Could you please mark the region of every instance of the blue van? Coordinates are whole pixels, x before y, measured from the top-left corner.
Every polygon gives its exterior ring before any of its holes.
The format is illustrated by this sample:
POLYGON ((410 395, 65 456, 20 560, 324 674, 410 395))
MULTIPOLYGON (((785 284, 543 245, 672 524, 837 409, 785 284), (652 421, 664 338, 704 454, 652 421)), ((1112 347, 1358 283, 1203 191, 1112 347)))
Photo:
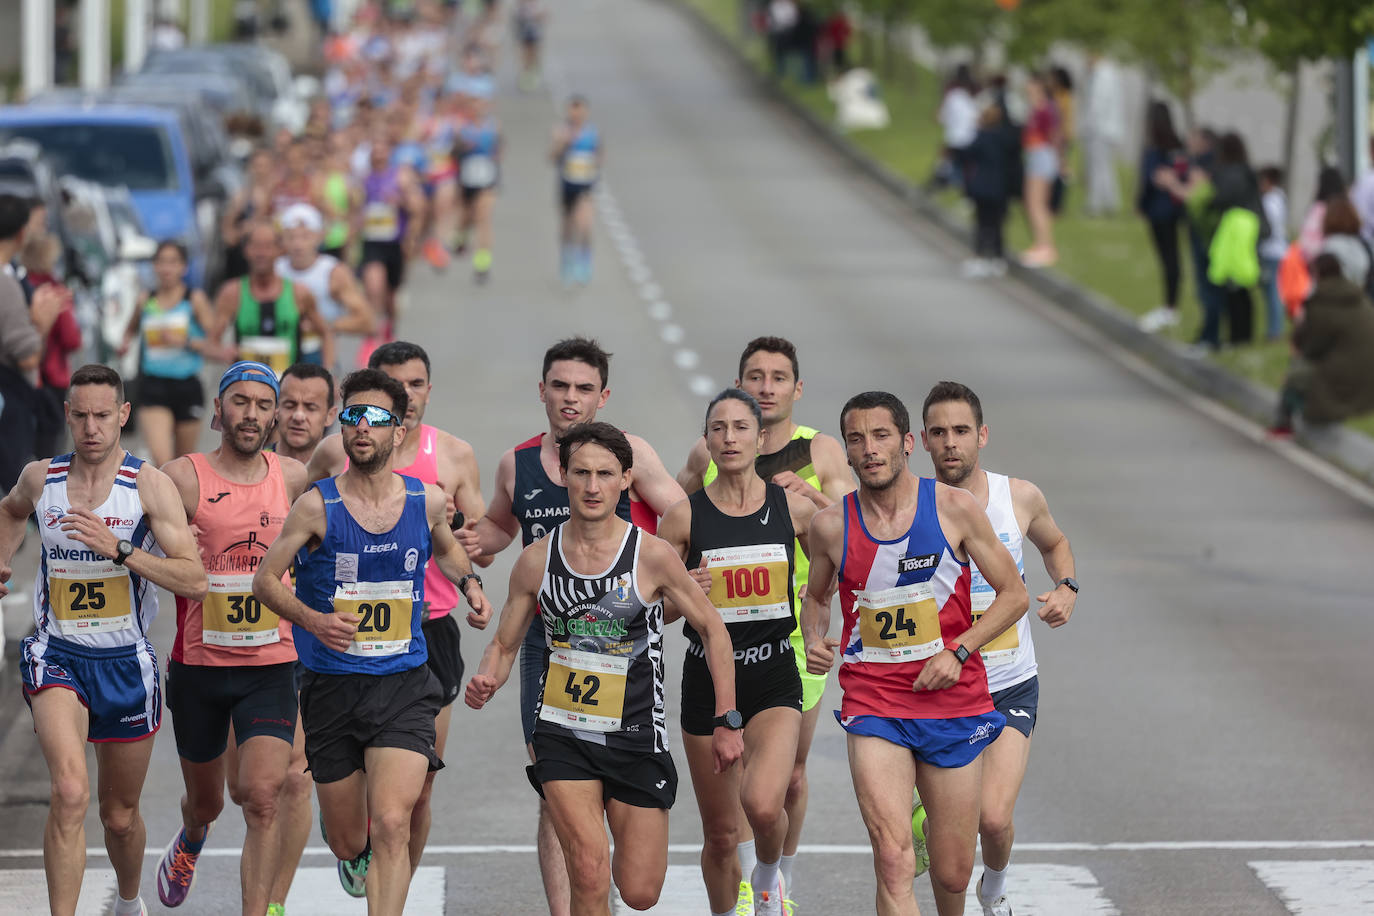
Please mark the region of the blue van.
POLYGON ((202 288, 213 265, 209 263, 214 241, 198 225, 198 208, 215 189, 197 186, 190 154, 176 112, 152 107, 113 105, 31 105, 0 107, 0 139, 25 138, 40 146, 45 159, 57 174, 67 174, 109 187, 126 186, 147 233, 154 240, 174 239, 185 244, 191 255, 190 283, 202 288))

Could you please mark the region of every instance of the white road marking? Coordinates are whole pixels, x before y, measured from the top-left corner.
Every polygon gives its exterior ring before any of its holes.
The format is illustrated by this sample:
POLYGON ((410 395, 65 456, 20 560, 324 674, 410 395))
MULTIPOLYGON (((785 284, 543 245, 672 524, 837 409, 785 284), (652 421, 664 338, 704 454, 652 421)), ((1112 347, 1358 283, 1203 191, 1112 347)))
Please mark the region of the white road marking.
POLYGON ((1293 916, 1345 916, 1349 914, 1374 912, 1374 861, 1338 860, 1310 861, 1253 861, 1248 863, 1258 876, 1279 898, 1293 916))
MULTIPOLYGON (((349 916, 354 913, 363 916, 368 912, 366 898, 352 898, 341 887, 334 867, 304 867, 298 869, 286 902, 286 910, 294 916, 349 916)), ((411 883, 405 906, 406 914, 420 916, 442 916, 445 910, 446 881, 444 868, 439 866, 422 866, 416 872, 411 883)))
MULTIPOLYGON (((1083 866, 1048 864, 1023 864, 1017 863, 1008 875, 1006 892, 1017 913, 1023 916, 1061 916, 1066 913, 1078 916, 1120 916, 1120 912, 1105 895, 1092 872, 1083 866)), ((968 912, 979 912, 980 905, 976 896, 977 868, 968 891, 968 912)))
MULTIPOLYGON (((710 910, 699 866, 669 865, 667 870, 663 887, 657 904, 649 911, 660 916, 697 916, 710 910)), ((617 897, 614 912, 618 916, 640 912, 630 908, 617 897)))
MULTIPOLYGON (((4 879, 0 884, 0 913, 40 912, 47 909, 48 895, 44 869, 18 869, 0 872, 4 879)), ((117 888, 116 876, 113 869, 87 869, 84 874, 76 912, 77 916, 103 916, 113 905, 117 888)))
POLYGON ((672 307, 667 301, 659 300, 650 304, 647 310, 650 317, 660 321, 666 321, 672 316, 672 307))
POLYGON ((660 331, 661 339, 665 342, 671 344, 677 344, 682 342, 685 338, 685 331, 681 326, 672 323, 664 324, 660 331))

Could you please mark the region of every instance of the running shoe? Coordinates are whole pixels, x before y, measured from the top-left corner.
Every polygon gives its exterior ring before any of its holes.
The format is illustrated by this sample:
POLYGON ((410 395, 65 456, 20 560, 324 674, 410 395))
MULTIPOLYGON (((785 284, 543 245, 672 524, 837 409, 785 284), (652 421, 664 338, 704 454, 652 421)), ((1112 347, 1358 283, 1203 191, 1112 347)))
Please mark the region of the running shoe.
POLYGON ((1160 306, 1141 316, 1138 323, 1141 330, 1150 333, 1155 333, 1167 328, 1176 326, 1179 322, 1177 310, 1166 307, 1160 306))
POLYGON ((372 857, 372 849, 369 843, 361 854, 349 860, 338 860, 337 871, 341 885, 347 894, 355 898, 362 898, 366 896, 366 878, 372 857))
POLYGON ((739 887, 739 894, 735 911, 736 916, 754 916, 754 911, 752 887, 748 880, 741 880, 739 887))
POLYGON ((754 888, 753 911, 756 916, 784 916, 783 902, 786 896, 783 879, 780 872, 773 886, 759 891, 756 879, 757 867, 752 875, 750 883, 754 888))
POLYGON ((268 905, 266 916, 285 916, 286 911, 284 905, 279 903, 273 903, 268 905))
POLYGON ((912 817, 913 843, 916 860, 916 876, 923 875, 930 867, 930 858, 927 843, 928 829, 926 811, 917 791, 913 789, 913 813, 912 817))
MULTIPOLYGON (((196 866, 200 852, 192 852, 187 841, 184 826, 177 833, 167 847, 158 868, 157 883, 159 898, 165 907, 174 908, 185 902, 194 884, 196 866)), ((211 825, 206 830, 206 835, 201 844, 201 850, 209 835, 211 825)))
POLYGON ((984 898, 982 892, 982 877, 980 876, 976 890, 976 894, 983 911, 984 916, 1014 916, 1012 908, 1005 893, 990 901, 984 898))
POLYGON ((422 250, 424 256, 435 270, 443 271, 449 266, 450 260, 449 254, 441 244, 434 237, 430 237, 423 245, 422 250))

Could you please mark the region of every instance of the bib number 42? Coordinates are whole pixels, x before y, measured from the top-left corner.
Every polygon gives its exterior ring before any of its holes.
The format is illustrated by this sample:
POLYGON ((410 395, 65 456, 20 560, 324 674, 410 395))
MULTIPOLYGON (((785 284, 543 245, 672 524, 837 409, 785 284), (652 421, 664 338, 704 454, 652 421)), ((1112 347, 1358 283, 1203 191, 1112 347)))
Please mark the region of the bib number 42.
POLYGON ((601 685, 599 676, 592 674, 584 674, 580 678, 576 672, 570 671, 564 690, 573 702, 589 706, 596 706, 599 702, 594 698, 601 685))

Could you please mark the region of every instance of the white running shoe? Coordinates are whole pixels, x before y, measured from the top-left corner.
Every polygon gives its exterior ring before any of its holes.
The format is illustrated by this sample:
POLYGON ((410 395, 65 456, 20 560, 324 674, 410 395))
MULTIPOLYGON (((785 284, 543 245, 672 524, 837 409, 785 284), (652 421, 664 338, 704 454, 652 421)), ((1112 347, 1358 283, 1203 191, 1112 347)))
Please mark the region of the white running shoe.
POLYGON ((990 901, 984 898, 982 892, 982 877, 980 876, 976 891, 977 898, 982 908, 984 916, 1014 916, 1012 908, 1005 893, 990 901))
POLYGON ((990 276, 990 262, 985 259, 978 257, 965 259, 961 265, 961 275, 966 279, 980 279, 990 276))
POLYGON ((753 888, 754 896, 754 916, 786 916, 783 903, 786 895, 783 878, 780 872, 773 886, 766 889, 761 888, 757 878, 757 866, 755 866, 750 882, 753 888))
POLYGON ((1139 318, 1139 328, 1148 333, 1156 333, 1166 328, 1173 327, 1180 323, 1177 310, 1161 306, 1154 309, 1139 318))

